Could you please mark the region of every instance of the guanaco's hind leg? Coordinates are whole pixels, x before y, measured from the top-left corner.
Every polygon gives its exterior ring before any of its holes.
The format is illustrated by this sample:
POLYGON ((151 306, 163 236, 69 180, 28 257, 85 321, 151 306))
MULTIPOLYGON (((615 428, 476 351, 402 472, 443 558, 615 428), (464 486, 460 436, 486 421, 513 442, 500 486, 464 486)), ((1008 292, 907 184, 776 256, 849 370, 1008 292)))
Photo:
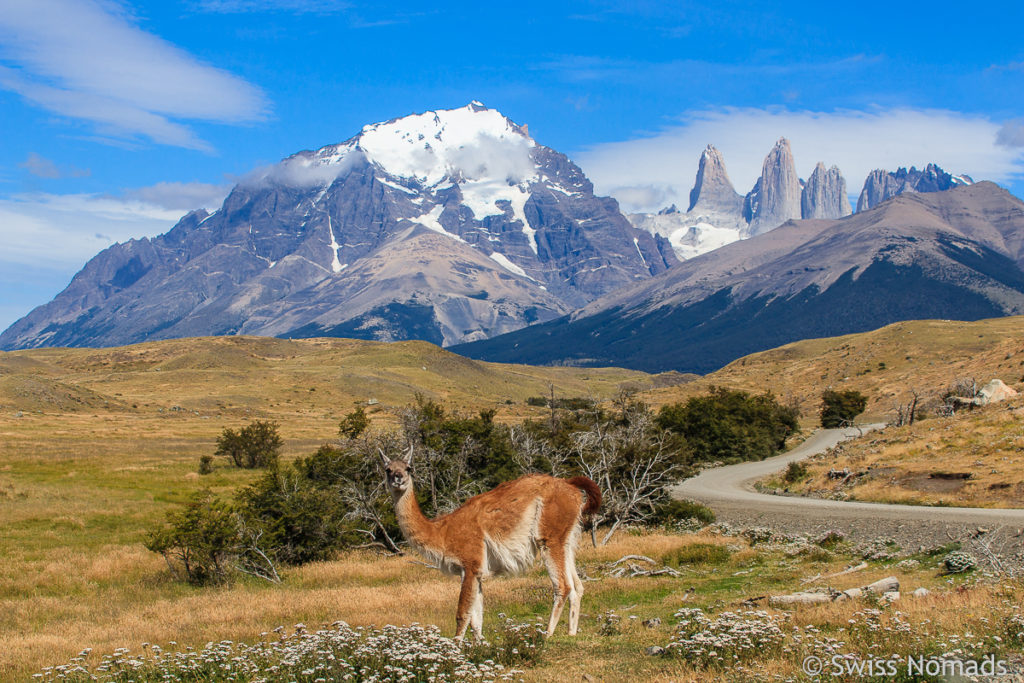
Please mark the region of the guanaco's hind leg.
POLYGON ((457 609, 456 618, 456 639, 463 639, 473 617, 474 607, 479 595, 481 615, 482 619, 482 596, 479 592, 478 578, 474 571, 464 569, 457 609))
POLYGON ((483 640, 483 605, 482 582, 479 577, 473 582, 476 588, 470 614, 470 625, 476 639, 483 640))
POLYGON ((554 590, 554 599, 552 612, 547 631, 548 638, 553 634, 558 623, 567 600, 571 603, 575 598, 575 587, 571 579, 566 572, 566 556, 564 548, 549 547, 544 555, 545 562, 554 590))
POLYGON ((567 548, 566 555, 566 573, 574 589, 570 592, 569 599, 569 635, 573 636, 577 634, 581 607, 581 601, 584 591, 584 586, 577 572, 574 554, 574 549, 571 545, 567 548))

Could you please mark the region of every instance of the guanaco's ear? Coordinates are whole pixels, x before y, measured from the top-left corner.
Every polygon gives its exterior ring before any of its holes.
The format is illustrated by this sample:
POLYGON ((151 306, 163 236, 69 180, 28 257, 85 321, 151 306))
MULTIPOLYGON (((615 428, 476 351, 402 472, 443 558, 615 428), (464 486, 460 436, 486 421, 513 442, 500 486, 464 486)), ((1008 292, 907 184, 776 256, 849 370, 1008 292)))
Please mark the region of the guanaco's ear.
POLYGON ((404 457, 406 463, 411 466, 413 457, 414 450, 414 446, 410 445, 408 450, 404 457))
POLYGON ((388 465, 390 461, 389 460, 381 448, 378 447, 378 452, 381 458, 383 466, 387 466, 388 465))

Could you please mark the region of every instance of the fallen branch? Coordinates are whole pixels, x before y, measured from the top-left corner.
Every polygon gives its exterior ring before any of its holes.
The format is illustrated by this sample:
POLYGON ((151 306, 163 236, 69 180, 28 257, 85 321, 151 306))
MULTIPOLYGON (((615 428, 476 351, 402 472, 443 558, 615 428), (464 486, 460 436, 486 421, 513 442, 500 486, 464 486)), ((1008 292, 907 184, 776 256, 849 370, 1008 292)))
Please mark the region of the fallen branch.
POLYGON ((769 605, 816 604, 859 598, 869 594, 880 595, 891 600, 899 600, 899 580, 895 577, 887 577, 871 584, 858 588, 853 588, 842 591, 838 591, 828 588, 769 597, 769 605))
POLYGON ((627 555, 610 564, 614 567, 624 562, 631 560, 635 560, 647 562, 651 564, 657 564, 655 560, 646 556, 638 555, 627 555))
POLYGON ((633 578, 641 576, 659 576, 666 575, 676 577, 681 577, 682 573, 674 568, 665 565, 659 566, 658 562, 649 557, 641 555, 627 555, 614 562, 608 563, 604 572, 605 576, 616 578, 633 578), (652 566, 648 567, 633 562, 643 562, 652 566))

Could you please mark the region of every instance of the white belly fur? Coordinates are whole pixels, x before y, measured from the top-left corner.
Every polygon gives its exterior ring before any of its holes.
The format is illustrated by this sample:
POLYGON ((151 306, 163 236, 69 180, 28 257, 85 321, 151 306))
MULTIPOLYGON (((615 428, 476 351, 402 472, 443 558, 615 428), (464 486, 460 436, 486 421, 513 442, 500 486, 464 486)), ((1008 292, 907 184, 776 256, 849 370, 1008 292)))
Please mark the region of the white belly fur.
POLYGON ((512 573, 521 573, 529 569, 534 565, 539 548, 537 543, 542 507, 542 502, 538 498, 526 508, 518 524, 507 536, 498 538, 485 534, 485 558, 484 575, 512 573))

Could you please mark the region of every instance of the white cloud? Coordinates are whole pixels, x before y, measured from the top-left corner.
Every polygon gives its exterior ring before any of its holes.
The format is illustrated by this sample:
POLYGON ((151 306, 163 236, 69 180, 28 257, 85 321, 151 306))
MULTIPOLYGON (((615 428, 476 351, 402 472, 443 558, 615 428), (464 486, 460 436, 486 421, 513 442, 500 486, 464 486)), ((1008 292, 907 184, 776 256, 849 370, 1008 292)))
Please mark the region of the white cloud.
POLYGON ((458 169, 467 180, 474 180, 488 178, 505 179, 513 183, 518 183, 536 172, 530 155, 531 149, 530 144, 526 139, 519 136, 500 138, 487 134, 481 134, 470 144, 461 145, 450 151, 447 161, 453 169, 458 169))
POLYGON ((123 199, 85 194, 60 195, 37 193, 0 199, 0 243, 4 244, 3 262, 46 268, 79 268, 91 257, 114 242, 161 234, 170 229, 182 215, 181 211, 168 209, 135 199, 123 199))
POLYGON ((137 27, 116 5, 98 0, 6 0, 0 20, 0 87, 16 92, 38 106, 67 117, 89 121, 103 134, 118 137, 142 136, 159 143, 208 150, 210 146, 178 119, 237 123, 258 120, 264 116, 268 105, 262 91, 239 77, 203 63, 176 46, 137 27))
POLYGON ((679 124, 637 139, 594 145, 573 156, 594 183, 597 192, 618 197, 626 211, 653 211, 675 201, 684 210, 695 178, 700 153, 709 142, 722 151, 730 178, 740 195, 748 192, 760 174, 763 159, 779 137, 790 139, 799 174, 806 179, 818 161, 839 166, 846 178, 850 194, 857 195, 870 170, 936 163, 948 171, 1005 183, 1024 176, 1024 150, 996 142, 1002 126, 985 117, 944 110, 880 109, 868 111, 845 110, 820 112, 752 108, 689 112, 679 124))

